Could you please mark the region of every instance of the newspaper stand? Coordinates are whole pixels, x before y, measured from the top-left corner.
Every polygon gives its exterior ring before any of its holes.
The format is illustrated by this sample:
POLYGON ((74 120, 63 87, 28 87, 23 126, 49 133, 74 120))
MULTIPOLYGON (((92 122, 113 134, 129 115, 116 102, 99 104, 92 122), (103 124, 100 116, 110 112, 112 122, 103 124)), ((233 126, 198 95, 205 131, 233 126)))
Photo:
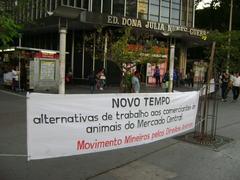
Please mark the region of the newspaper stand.
POLYGON ((45 91, 52 92, 58 92, 59 76, 59 51, 50 50, 33 48, 27 47, 12 47, 12 48, 0 51, 4 55, 2 61, 5 67, 4 80, 4 86, 11 86, 12 82, 12 74, 11 70, 12 66, 17 67, 19 72, 18 75, 18 90, 36 91, 41 92, 45 91))
POLYGON ((58 77, 59 71, 59 55, 55 53, 49 53, 39 52, 34 54, 34 57, 32 61, 30 61, 29 67, 29 88, 34 90, 35 91, 46 91, 57 92, 58 90, 59 76, 58 77))

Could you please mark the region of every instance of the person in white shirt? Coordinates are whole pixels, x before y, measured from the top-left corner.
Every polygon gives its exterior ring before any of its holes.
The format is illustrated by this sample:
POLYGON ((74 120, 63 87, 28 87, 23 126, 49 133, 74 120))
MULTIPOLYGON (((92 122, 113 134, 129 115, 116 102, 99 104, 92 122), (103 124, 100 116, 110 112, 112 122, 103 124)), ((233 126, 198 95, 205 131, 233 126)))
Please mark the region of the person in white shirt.
POLYGON ((18 80, 18 72, 16 67, 12 68, 12 90, 15 91, 16 91, 18 80))
POLYGON ((233 75, 232 81, 232 85, 234 86, 232 86, 233 100, 237 100, 239 95, 240 82, 240 78, 239 73, 236 73, 234 77, 233 75))

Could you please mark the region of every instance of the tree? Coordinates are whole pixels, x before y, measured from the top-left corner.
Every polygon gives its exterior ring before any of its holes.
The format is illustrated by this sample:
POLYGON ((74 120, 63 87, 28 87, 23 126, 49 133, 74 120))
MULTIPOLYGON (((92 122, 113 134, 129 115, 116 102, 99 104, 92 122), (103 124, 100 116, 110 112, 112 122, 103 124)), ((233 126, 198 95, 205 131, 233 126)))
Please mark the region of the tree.
POLYGON ((136 37, 132 36, 133 29, 131 28, 125 28, 124 30, 123 28, 123 33, 118 40, 112 43, 111 54, 110 54, 112 61, 114 61, 119 67, 123 72, 122 74, 123 74, 121 85, 123 92, 130 92, 131 90, 131 79, 132 75, 131 73, 131 69, 138 64, 154 63, 158 63, 160 61, 161 55, 161 54, 165 54, 165 50, 159 52, 159 48, 155 45, 155 41, 152 39, 147 39, 147 40, 144 46, 138 43, 136 39, 136 37), (135 42, 134 47, 130 49, 130 41, 131 41, 135 42), (125 64, 130 64, 130 66, 125 66, 125 64))
POLYGON ((6 10, 6 5, 7 1, 3 0, 1 1, 0 2, 0 48, 5 48, 10 45, 10 44, 13 40, 13 39, 18 37, 19 35, 19 30, 21 29, 21 25, 17 24, 14 20, 13 16, 11 15, 13 10, 15 9, 10 10, 6 10))
MULTIPOLYGON (((230 4, 231 0, 214 0, 210 3, 210 7, 209 7, 202 9, 196 11, 196 24, 195 24, 197 27, 212 30, 218 30, 222 32, 228 31, 229 24, 230 4)), ((234 4, 233 9, 233 21, 232 26, 234 30, 240 30, 240 19, 238 18, 240 15, 240 1, 236 0, 233 0, 234 4)))
MULTIPOLYGON (((230 34, 228 31, 229 27, 229 23, 230 5, 231 0, 213 0, 210 5, 210 7, 205 8, 201 10, 196 10, 196 25, 198 28, 202 28, 210 30, 210 32, 208 36, 208 40, 212 41, 216 41, 216 51, 215 60, 216 68, 220 71, 227 69, 227 63, 229 63, 229 71, 239 71, 240 67, 240 60, 239 58, 240 46, 239 42, 240 38, 240 19, 238 18, 240 15, 240 1, 234 0, 233 12, 233 16, 232 29, 235 29, 230 34), (230 49, 231 54, 230 61, 231 62, 227 62, 227 54, 230 49), (228 40, 231 36, 231 43, 229 48, 228 40)), ((206 49, 206 54, 209 54, 209 49, 206 49)))
POLYGON ((221 71, 227 68, 227 65, 229 65, 229 70, 235 72, 239 71, 240 67, 240 59, 239 61, 240 53, 240 32, 238 31, 232 31, 231 34, 231 45, 229 48, 228 44, 228 40, 229 34, 230 33, 226 32, 223 33, 216 31, 209 34, 208 39, 212 41, 216 41, 216 48, 215 63, 217 70, 221 71), (231 57, 231 61, 229 62, 227 62, 227 54, 230 47, 231 57))

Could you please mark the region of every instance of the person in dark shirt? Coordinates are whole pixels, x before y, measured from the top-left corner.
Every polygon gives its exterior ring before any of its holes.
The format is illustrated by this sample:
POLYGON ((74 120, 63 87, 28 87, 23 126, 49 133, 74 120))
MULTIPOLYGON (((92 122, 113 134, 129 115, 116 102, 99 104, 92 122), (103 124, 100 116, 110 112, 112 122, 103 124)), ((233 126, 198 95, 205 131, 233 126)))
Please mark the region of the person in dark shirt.
POLYGON ((160 70, 158 66, 157 65, 154 71, 154 75, 156 82, 156 86, 160 85, 159 86, 161 85, 160 80, 160 70))
POLYGON ((94 70, 89 76, 88 78, 89 82, 90 90, 91 94, 93 94, 95 89, 96 80, 94 70))
POLYGON ((223 72, 220 78, 221 80, 222 85, 221 83, 222 97, 222 101, 225 102, 227 97, 228 85, 230 78, 229 74, 225 72, 223 72))
POLYGON ((164 83, 164 86, 165 92, 168 92, 169 82, 169 72, 167 71, 164 75, 162 82, 164 83))

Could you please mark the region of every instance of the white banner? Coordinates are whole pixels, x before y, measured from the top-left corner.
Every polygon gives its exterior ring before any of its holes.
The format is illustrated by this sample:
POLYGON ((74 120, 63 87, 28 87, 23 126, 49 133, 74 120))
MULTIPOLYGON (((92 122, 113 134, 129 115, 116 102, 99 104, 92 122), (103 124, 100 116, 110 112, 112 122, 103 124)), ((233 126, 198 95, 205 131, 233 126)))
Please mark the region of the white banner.
POLYGON ((191 129, 195 127, 195 120, 198 107, 199 92, 192 92, 166 93, 149 93, 127 94, 104 94, 82 95, 39 94, 35 93, 29 94, 27 100, 27 134, 28 160, 58 157, 97 152, 127 147, 149 143, 179 134, 191 129))

